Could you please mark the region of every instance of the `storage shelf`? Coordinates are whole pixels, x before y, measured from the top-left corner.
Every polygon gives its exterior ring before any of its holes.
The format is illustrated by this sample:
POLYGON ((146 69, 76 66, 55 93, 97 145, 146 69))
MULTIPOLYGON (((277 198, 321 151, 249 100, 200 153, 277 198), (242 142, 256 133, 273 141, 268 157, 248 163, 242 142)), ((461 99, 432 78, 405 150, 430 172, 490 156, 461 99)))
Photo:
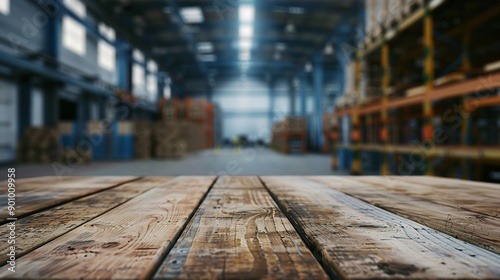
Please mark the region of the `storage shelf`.
MULTIPOLYGON (((421 104, 426 101, 437 101, 476 93, 500 87, 500 73, 496 73, 490 75, 460 82, 430 90, 423 94, 412 96, 399 98, 390 100, 385 104, 381 101, 377 101, 376 103, 358 107, 353 107, 337 111, 334 115, 338 117, 349 115, 356 113, 360 115, 364 115, 378 112, 384 109, 394 109, 421 104)), ((500 96, 494 96, 492 97, 478 98, 477 101, 480 107, 500 105, 500 96)))
POLYGON ((358 145, 334 145, 335 149, 357 150, 366 151, 374 151, 386 153, 416 154, 424 154, 428 157, 448 157, 466 159, 473 159, 480 160, 478 159, 493 160, 500 160, 500 147, 476 147, 454 146, 438 146, 428 149, 424 147, 413 145, 391 145, 362 144, 358 145))

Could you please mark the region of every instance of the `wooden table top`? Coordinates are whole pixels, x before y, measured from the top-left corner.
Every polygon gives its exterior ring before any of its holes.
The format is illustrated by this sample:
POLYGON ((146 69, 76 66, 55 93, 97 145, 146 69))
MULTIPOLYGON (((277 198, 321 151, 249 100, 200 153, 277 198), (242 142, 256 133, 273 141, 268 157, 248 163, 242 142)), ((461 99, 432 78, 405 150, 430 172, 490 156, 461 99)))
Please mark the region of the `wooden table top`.
POLYGON ((374 278, 411 279, 466 279, 477 278, 500 279, 500 185, 431 177, 145 177, 43 177, 18 180, 16 186, 15 222, 9 217, 7 182, 2 182, 0 205, 2 218, 0 260, 3 265, 0 278, 35 279, 329 279, 370 279, 374 278), (15 246, 15 273, 9 263, 11 246, 15 246), (6 237, 15 235, 15 244, 9 244, 6 237))

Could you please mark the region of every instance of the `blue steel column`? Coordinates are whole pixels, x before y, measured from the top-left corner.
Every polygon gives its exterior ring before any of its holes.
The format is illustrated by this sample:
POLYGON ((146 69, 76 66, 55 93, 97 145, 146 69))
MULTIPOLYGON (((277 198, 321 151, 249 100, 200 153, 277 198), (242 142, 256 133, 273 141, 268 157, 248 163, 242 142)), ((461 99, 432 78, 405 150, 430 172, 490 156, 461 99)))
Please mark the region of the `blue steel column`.
POLYGON ((23 137, 25 129, 30 126, 31 122, 31 99, 32 85, 31 80, 29 76, 22 76, 18 82, 18 111, 17 109, 18 114, 17 119, 18 117, 18 139, 21 139, 23 137))
POLYGON ((117 59, 118 81, 118 87, 130 93, 131 89, 131 50, 128 44, 118 39, 116 43, 117 47, 117 59))
MULTIPOLYGON (((55 5, 55 9, 49 18, 49 22, 47 30, 47 38, 45 48, 45 52, 50 56, 57 60, 59 59, 61 47, 62 47, 62 10, 55 5)), ((44 87, 44 126, 55 127, 59 121, 59 85, 55 84, 46 84, 44 87)), ((51 67, 52 65, 47 66, 51 67)))
POLYGON ((322 141, 323 143, 322 134, 322 103, 324 92, 324 85, 323 78, 324 80, 323 58, 320 53, 314 56, 314 105, 315 110, 314 115, 314 141, 315 147, 318 151, 322 151, 322 141))
POLYGON ((164 91, 166 83, 166 75, 164 72, 160 72, 159 74, 158 72, 158 93, 157 100, 159 100, 164 97, 164 91))
POLYGON ((301 102, 300 106, 301 110, 300 115, 305 118, 307 117, 307 87, 308 89, 307 82, 307 76, 305 72, 303 70, 300 75, 300 90, 301 102))
POLYGON ((106 105, 108 101, 108 98, 106 97, 99 97, 101 98, 97 98, 98 106, 98 118, 99 120, 103 120, 107 118, 106 111, 106 105))
POLYGON ((296 116, 296 95, 295 82, 293 76, 289 81, 289 89, 290 107, 290 115, 292 116, 296 116))
POLYGON ((269 83, 269 95, 270 99, 269 116, 269 127, 272 128, 273 126, 274 120, 274 116, 275 98, 275 89, 274 80, 271 80, 269 83))

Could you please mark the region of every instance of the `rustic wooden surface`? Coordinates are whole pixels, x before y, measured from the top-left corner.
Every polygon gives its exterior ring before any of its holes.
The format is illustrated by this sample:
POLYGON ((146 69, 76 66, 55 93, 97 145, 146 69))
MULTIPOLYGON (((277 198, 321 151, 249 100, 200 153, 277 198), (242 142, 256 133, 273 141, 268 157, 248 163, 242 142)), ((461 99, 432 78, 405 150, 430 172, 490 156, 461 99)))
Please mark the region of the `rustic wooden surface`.
MULTIPOLYGON (((167 182, 171 178, 148 178, 128 183, 124 185, 82 198, 70 202, 64 205, 44 211, 16 220, 17 235, 16 248, 16 256, 19 257, 56 238, 85 223, 119 205, 152 188, 167 182)), ((6 263, 8 250, 11 245, 5 242, 0 243, 0 263, 6 263)), ((10 229, 6 226, 0 227, 0 236, 9 236, 10 229)))
MULTIPOLYGON (((138 179, 135 177, 63 177, 59 178, 55 177, 43 177, 41 178, 35 178, 18 180, 16 184, 16 217, 22 217, 56 205, 107 189, 115 187, 118 185, 138 179)), ((7 188, 0 188, 0 220, 3 221, 8 217, 7 204, 7 188)), ((1 186, 5 186, 8 184, 4 181, 1 186)))
MULTIPOLYGON (((334 177, 248 177, 226 178, 205 177, 149 178, 120 177, 44 177, 17 181, 16 274, 7 270, 8 264, 0 268, 0 278, 37 279, 248 279, 321 279, 330 277, 348 279, 450 279, 500 279, 500 228, 499 217, 500 185, 430 177, 334 177)), ((0 189, 1 228, 0 234, 7 237, 10 233, 6 223, 6 187, 0 189)), ((0 247, 0 260, 5 263, 8 243, 4 242, 0 247)))
POLYGON ((327 185, 341 192, 348 194, 399 215, 455 237, 498 253, 500 253, 500 218, 498 214, 500 207, 500 189, 497 185, 457 180, 436 178, 416 177, 317 177, 312 179, 327 185))
POLYGON ((327 276, 285 216, 278 208, 257 177, 250 178, 226 178, 216 183, 156 275, 157 279, 292 279, 327 279, 327 276))
POLYGON ((322 184, 298 177, 262 177, 263 181, 286 211, 287 215, 302 229, 304 234, 321 254, 323 260, 338 277, 349 279, 365 279, 395 277, 407 277, 423 279, 442 278, 500 278, 499 256, 491 252, 463 242, 422 225, 393 214, 335 190, 322 184))
POLYGON ((68 279, 82 278, 89 279, 133 279, 144 278, 151 274, 156 264, 163 258, 167 248, 188 220, 190 215, 201 200, 215 178, 205 177, 181 178, 168 181, 161 186, 150 190, 75 229, 68 234, 62 236, 44 245, 20 258, 17 264, 18 273, 13 274, 5 270, 1 272, 0 277, 23 278, 45 278, 68 279))

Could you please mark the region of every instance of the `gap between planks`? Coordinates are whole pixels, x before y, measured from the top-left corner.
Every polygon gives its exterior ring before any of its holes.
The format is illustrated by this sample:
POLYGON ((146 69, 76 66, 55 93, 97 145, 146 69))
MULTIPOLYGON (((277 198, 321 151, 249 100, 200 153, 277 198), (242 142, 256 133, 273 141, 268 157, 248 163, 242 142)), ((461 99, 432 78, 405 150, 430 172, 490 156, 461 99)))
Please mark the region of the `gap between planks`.
POLYGON ((53 240, 20 258, 17 262, 18 273, 12 274, 3 267, 4 271, 0 273, 0 277, 19 278, 23 279, 32 278, 47 278, 70 279, 78 278, 95 279, 111 278, 120 279, 126 278, 141 279, 149 277, 166 254, 170 244, 188 222, 190 217, 215 181, 215 177, 179 177, 157 188, 149 190, 94 219, 53 240))
MULTIPOLYGON (((33 184, 32 181, 36 182, 36 178, 24 179, 19 180, 16 186, 16 194, 15 217, 18 219, 56 207, 63 205, 68 202, 72 201, 107 190, 112 189, 124 184, 135 181, 140 180, 140 177, 132 177, 102 177, 98 178, 92 177, 66 177, 61 180, 58 179, 58 183, 51 184, 50 178, 41 178, 48 181, 44 185, 49 185, 39 189, 35 188, 27 191, 23 189, 23 185, 29 183, 33 184), (40 193, 47 193, 40 197, 40 193), (81 187, 86 184, 91 186, 81 187), (69 183, 63 181, 69 179, 69 183), (96 183, 96 187, 91 185, 96 183), (78 180, 75 182, 72 180, 78 180)), ((1 203, 0 208, 0 225, 8 223, 7 219, 8 215, 7 196, 2 194, 0 198, 1 203)))
POLYGON ((318 183, 299 177, 261 177, 262 181, 277 200, 290 220, 294 221, 302 231, 306 239, 311 241, 313 252, 321 253, 319 259, 326 267, 331 267, 338 278, 351 279, 392 278, 423 278, 427 279, 448 278, 500 278, 499 256, 486 250, 458 240, 452 237, 386 211, 318 183))
POLYGON ((257 177, 229 177, 218 181, 203 202, 186 229, 169 254, 156 274, 154 279, 315 279, 327 279, 328 277, 287 218, 274 201, 257 177))
POLYGON ((475 186, 466 181, 427 177, 408 178, 404 177, 391 178, 385 177, 346 177, 332 176, 330 177, 309 177, 309 179, 326 185, 336 190, 396 214, 450 235, 462 240, 482 247, 498 254, 500 253, 500 219, 497 214, 500 207, 500 189, 498 185, 479 183, 475 186))
MULTIPOLYGON (((16 225, 17 230, 16 235, 16 258, 19 258, 58 237, 71 232, 75 228, 110 211, 133 198, 153 188, 158 187, 174 178, 169 177, 155 178, 150 177, 122 184, 114 188, 106 189, 100 192, 68 202, 63 205, 54 207, 48 210, 42 211, 17 220, 16 225)), ((0 246, 0 263, 5 263, 10 244, 2 243, 0 246)), ((0 227, 0 236, 8 236, 10 231, 9 227, 0 227)))

